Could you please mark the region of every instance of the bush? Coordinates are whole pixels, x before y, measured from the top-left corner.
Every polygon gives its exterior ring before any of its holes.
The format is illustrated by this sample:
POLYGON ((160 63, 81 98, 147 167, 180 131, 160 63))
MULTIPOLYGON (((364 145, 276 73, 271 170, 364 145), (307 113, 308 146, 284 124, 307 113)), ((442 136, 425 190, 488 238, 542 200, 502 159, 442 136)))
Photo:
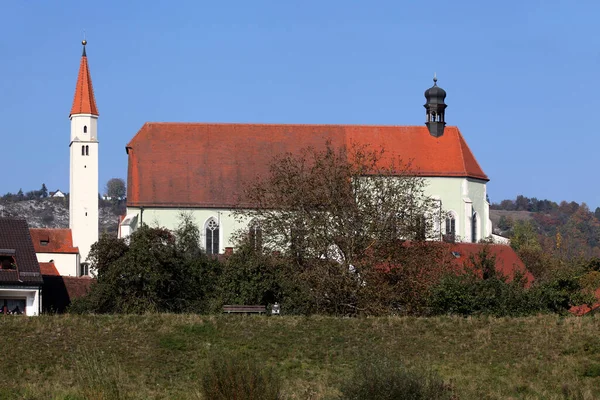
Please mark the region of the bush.
POLYGON ((453 399, 454 397, 451 389, 438 375, 431 371, 424 372, 415 370, 410 370, 397 361, 384 358, 373 358, 359 364, 352 378, 344 384, 341 390, 343 400, 401 400, 405 399, 416 400, 432 400, 453 399))
POLYGON ((209 358, 206 372, 201 381, 201 387, 204 398, 214 400, 282 400, 281 389, 281 380, 269 369, 261 368, 256 360, 231 353, 215 354, 209 358))

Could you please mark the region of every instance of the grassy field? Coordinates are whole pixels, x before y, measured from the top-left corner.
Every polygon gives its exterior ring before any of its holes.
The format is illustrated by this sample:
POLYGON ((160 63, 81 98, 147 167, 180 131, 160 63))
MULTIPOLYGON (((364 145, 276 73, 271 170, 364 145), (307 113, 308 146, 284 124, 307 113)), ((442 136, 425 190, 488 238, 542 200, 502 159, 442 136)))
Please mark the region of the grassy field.
POLYGON ((240 352, 257 358, 273 368, 283 379, 286 399, 336 399, 341 383, 349 377, 360 359, 372 354, 400 359, 410 366, 432 368, 453 386, 459 399, 596 399, 600 398, 600 316, 585 318, 547 316, 515 319, 471 318, 382 318, 348 319, 321 317, 270 317, 170 315, 119 316, 66 316, 12 317, 0 317, 0 333, 2 338, 2 356, 0 364, 0 399, 26 398, 31 399, 202 399, 199 384, 207 357, 211 352, 223 350, 240 352))

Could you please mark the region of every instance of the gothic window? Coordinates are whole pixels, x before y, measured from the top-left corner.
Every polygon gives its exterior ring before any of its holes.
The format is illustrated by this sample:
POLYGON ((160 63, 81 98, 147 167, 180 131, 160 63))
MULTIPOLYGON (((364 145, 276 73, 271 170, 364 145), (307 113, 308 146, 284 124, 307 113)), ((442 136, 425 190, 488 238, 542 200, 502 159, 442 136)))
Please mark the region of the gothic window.
POLYGON ((84 126, 83 129, 83 133, 87 133, 87 126, 84 126))
POLYGON ((456 233, 456 219, 453 213, 448 213, 445 223, 446 227, 445 232, 448 235, 455 235, 456 233))
POLYGON ((262 246, 262 231, 260 226, 257 221, 252 221, 249 227, 249 242, 252 248, 255 249, 260 249, 262 246))
POLYGON ((215 219, 211 218, 206 224, 206 230, 205 228, 206 238, 206 254, 219 254, 219 226, 215 219))
POLYGON ((89 156, 89 145, 86 145, 85 148, 85 152, 86 154, 84 155, 89 156))
POLYGON ((82 145, 82 154, 80 155, 84 156, 85 154, 85 147, 86 146, 82 145))
POLYGON ((477 242, 478 238, 478 228, 477 226, 478 222, 477 213, 473 213, 472 220, 472 242, 475 243, 477 242))

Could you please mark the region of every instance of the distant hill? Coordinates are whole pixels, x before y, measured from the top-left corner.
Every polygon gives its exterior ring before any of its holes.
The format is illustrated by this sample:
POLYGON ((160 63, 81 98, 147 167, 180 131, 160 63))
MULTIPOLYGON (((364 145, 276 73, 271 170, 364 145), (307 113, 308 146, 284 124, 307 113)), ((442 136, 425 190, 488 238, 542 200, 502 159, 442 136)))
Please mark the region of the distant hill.
POLYGON ((512 219, 512 221, 529 221, 533 219, 534 212, 524 211, 512 211, 502 210, 490 209, 490 220, 491 218, 494 234, 503 236, 507 236, 507 230, 504 230, 499 227, 500 223, 500 219, 503 217, 508 219, 512 219))
MULTIPOLYGON (((69 207, 67 198, 43 198, 45 199, 27 200, 10 202, 6 201, 0 201, 0 216, 5 217, 14 217, 26 219, 30 228, 69 228, 69 207)), ((117 234, 118 230, 118 216, 112 211, 111 207, 106 205, 99 208, 99 233, 117 234)))

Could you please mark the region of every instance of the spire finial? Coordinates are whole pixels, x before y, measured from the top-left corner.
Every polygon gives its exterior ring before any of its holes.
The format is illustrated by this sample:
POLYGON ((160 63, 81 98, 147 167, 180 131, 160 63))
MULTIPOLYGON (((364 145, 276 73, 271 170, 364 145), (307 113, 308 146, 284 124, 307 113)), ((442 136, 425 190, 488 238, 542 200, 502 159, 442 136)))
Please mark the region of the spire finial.
POLYGON ((83 31, 84 39, 82 40, 83 50, 82 56, 86 56, 86 47, 87 43, 85 30, 83 31))
POLYGON ((437 84, 437 76, 435 72, 434 73, 434 78, 433 76, 434 86, 438 85, 437 84))

